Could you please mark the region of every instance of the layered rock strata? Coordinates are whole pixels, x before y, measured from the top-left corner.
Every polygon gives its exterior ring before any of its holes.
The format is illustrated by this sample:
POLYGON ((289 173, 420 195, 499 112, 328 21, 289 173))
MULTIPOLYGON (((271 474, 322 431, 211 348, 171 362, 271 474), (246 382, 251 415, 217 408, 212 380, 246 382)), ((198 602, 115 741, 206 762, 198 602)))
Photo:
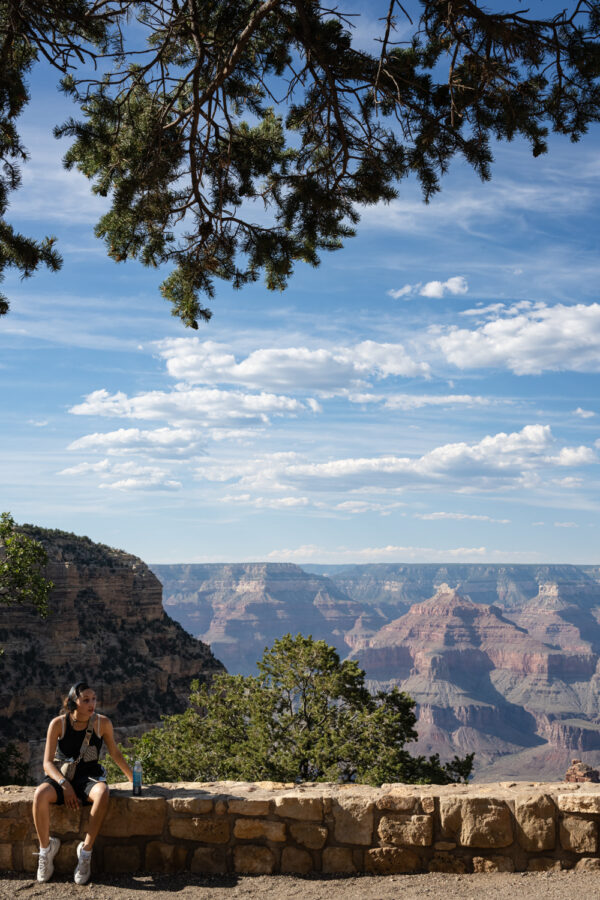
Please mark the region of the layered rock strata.
POLYGON ((4 651, 0 659, 0 738, 22 742, 44 738, 49 719, 56 714, 62 698, 72 682, 86 678, 97 692, 99 710, 113 718, 117 727, 129 729, 160 721, 160 715, 184 710, 193 678, 204 680, 223 668, 207 646, 196 640, 163 611, 161 582, 138 557, 62 532, 28 528, 45 547, 48 554, 47 576, 55 583, 49 602, 51 614, 43 620, 31 606, 10 606, 1 608, 0 645, 4 651))
MULTIPOLYGON (((155 785, 145 789, 143 797, 132 798, 129 786, 113 786, 108 814, 95 847, 93 861, 94 873, 168 872, 187 871, 209 875, 232 873, 264 874, 285 873, 310 874, 387 874, 421 872, 469 873, 526 871, 536 872, 560 869, 600 869, 598 838, 600 822, 600 786, 585 784, 504 783, 479 786, 417 786, 390 784, 377 788, 357 785, 245 783, 155 785)), ((32 789, 0 788, 0 870, 34 872, 37 865, 35 833, 31 816, 32 789)), ((59 808, 51 810, 51 832, 63 841, 55 863, 58 874, 70 874, 74 868, 76 848, 90 811, 59 808)))

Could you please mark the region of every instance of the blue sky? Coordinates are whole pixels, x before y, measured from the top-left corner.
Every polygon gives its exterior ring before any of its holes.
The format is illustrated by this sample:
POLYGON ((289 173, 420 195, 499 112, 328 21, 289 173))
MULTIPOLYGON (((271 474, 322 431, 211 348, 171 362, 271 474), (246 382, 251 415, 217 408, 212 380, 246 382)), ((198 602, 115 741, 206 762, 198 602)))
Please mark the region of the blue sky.
POLYGON ((26 233, 57 235, 65 266, 58 275, 41 274, 22 283, 11 275, 2 286, 13 308, 0 322, 2 506, 20 520, 77 532, 159 563, 261 560, 304 562, 598 562, 600 309, 599 280, 600 131, 596 128, 578 145, 553 136, 549 154, 534 161, 523 142, 496 147, 492 181, 486 184, 457 162, 428 208, 414 183, 403 183, 398 201, 364 210, 358 235, 314 270, 300 265, 286 293, 270 293, 260 284, 238 292, 218 283, 212 321, 193 334, 175 319, 157 291, 163 276, 133 263, 118 265, 107 259, 92 229, 103 208, 82 176, 61 170, 62 146, 51 137, 51 127, 73 111, 54 90, 54 76, 40 69, 33 78, 33 99, 21 125, 31 157, 9 211, 10 220, 26 233))

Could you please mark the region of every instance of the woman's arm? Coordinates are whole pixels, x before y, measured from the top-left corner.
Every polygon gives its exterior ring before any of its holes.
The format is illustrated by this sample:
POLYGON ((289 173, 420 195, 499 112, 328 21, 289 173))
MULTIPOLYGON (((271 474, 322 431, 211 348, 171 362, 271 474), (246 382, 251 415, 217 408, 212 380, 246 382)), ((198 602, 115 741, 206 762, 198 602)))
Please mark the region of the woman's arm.
POLYGON ((46 774, 57 782, 63 778, 62 774, 54 763, 56 752, 57 743, 62 731, 62 717, 58 716, 51 721, 48 728, 43 763, 43 769, 46 774))
POLYGON ((133 780, 133 773, 131 768, 124 757, 115 741, 113 727, 111 722, 107 717, 102 717, 101 730, 101 735, 104 741, 108 751, 113 760, 122 771, 131 783, 133 780))

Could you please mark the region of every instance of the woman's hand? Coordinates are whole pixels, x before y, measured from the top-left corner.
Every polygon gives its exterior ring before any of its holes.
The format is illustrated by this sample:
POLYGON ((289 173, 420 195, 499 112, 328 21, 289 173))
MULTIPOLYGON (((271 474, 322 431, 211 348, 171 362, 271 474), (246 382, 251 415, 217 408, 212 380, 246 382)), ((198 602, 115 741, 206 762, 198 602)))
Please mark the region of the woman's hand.
POLYGON ((81 805, 80 801, 75 792, 70 782, 66 781, 62 786, 64 795, 65 806, 72 809, 77 809, 81 805))

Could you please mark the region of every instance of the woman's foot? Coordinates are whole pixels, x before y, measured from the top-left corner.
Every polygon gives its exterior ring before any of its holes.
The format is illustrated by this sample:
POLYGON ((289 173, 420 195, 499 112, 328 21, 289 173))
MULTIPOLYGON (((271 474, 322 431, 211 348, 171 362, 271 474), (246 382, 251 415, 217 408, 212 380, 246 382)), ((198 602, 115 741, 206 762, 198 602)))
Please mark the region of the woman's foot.
POLYGON ((77 854, 78 862, 74 872, 74 880, 76 884, 82 885, 87 883, 90 877, 91 871, 91 863, 92 851, 87 851, 83 850, 84 844, 83 840, 77 847, 77 854))
POLYGON ((54 869, 53 861, 60 847, 61 843, 59 839, 55 837, 50 837, 48 847, 44 849, 40 848, 39 855, 39 859, 37 873, 37 882, 47 882, 52 876, 54 869))

